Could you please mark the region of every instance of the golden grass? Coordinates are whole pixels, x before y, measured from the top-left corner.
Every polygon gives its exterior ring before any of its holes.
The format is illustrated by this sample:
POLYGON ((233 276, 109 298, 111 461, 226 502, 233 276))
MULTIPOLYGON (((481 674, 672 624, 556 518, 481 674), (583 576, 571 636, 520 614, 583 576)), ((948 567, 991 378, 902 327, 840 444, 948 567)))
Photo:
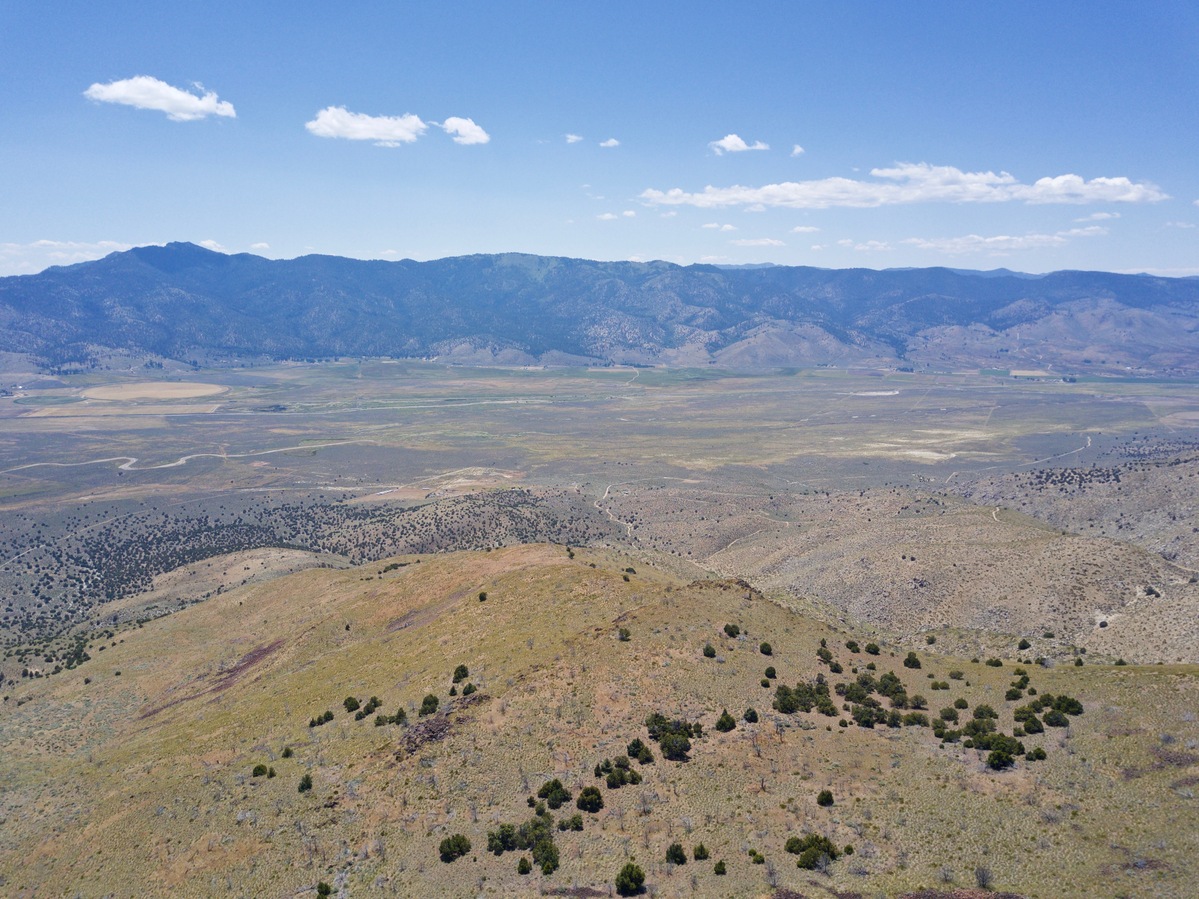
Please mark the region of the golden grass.
POLYGON ((618 553, 526 545, 494 552, 411 558, 381 575, 382 562, 347 571, 313 570, 227 592, 195 607, 128 632, 78 670, 16 687, 0 718, 0 774, 6 786, 0 835, 0 870, 8 895, 293 895, 323 880, 359 895, 537 895, 543 887, 588 886, 605 890, 626 858, 636 858, 659 896, 766 895, 770 883, 820 896, 812 881, 869 895, 938 884, 944 866, 959 885, 972 884, 975 866, 990 867, 998 887, 1031 896, 1189 895, 1199 832, 1192 759, 1199 684, 1194 666, 1030 670, 1037 689, 1078 695, 1087 710, 1070 728, 1025 740, 1048 749, 1049 759, 998 775, 985 770, 973 750, 940 747, 929 731, 844 728, 819 715, 777 716, 758 680, 769 663, 788 684, 826 671, 813 654, 823 636, 847 670, 872 660, 927 697, 934 712, 957 696, 997 706, 1008 729, 1012 704, 1001 698, 1013 671, 925 653, 921 671, 906 670, 887 646, 877 659, 846 650, 847 635, 730 582, 690 584, 618 553), (653 710, 703 721, 707 733, 684 766, 657 758, 640 786, 604 791, 606 807, 578 833, 558 834, 562 866, 552 877, 516 875, 516 856, 486 854, 486 830, 530 816, 524 797, 555 775, 574 793, 591 782, 594 763, 621 752, 653 710), (388 714, 403 706, 411 716, 429 691, 451 708, 449 735, 409 753, 401 751, 405 729, 356 721, 340 707, 343 697, 379 695, 388 714), (798 870, 781 848, 788 835, 814 829, 858 851, 835 863, 827 879, 798 870), (666 845, 706 843, 713 861, 671 870, 663 861, 666 845), (456 706, 448 695, 451 671, 468 664, 483 701, 456 706), (437 843, 454 831, 468 834, 475 850, 450 866, 437 861, 437 843), (737 716, 752 704, 763 720, 720 735, 712 726, 724 707, 737 716), (953 667, 966 672, 950 691, 930 691, 928 674, 943 679, 953 667), (335 721, 310 730, 307 720, 329 708, 335 721), (278 778, 250 777, 258 762, 275 767, 278 778), (827 786, 837 804, 821 810, 814 796, 827 786), (738 622, 746 637, 729 641, 721 628, 738 622), (760 849, 770 864, 751 865, 747 849, 760 849), (312 774, 313 791, 296 792, 302 773, 312 774), (716 859, 726 860, 728 877, 711 874, 716 859), (632 631, 628 643, 615 639, 618 625, 632 631), (707 641, 718 649, 717 660, 702 657, 707 641))
POLYGON ((83 396, 89 399, 117 401, 152 400, 176 400, 197 398, 225 393, 230 389, 222 385, 196 382, 173 382, 151 381, 147 382, 120 383, 88 388, 83 391, 83 396))

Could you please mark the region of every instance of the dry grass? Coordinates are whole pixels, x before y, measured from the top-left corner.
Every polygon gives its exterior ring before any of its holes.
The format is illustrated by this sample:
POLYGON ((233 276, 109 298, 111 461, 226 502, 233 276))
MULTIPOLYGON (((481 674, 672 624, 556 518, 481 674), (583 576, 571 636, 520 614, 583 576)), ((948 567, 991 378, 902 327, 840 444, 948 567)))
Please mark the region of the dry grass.
MULTIPOLYGON (((829 890, 892 895, 925 887, 973 886, 973 869, 988 866, 998 888, 1029 896, 1190 895, 1199 821, 1187 779, 1199 773, 1190 757, 1199 727, 1184 715, 1199 699, 1194 667, 1088 667, 1029 672, 1038 690, 1077 694, 1087 709, 1070 727, 1024 741, 1047 747, 1049 759, 1000 774, 987 772, 973 750, 940 747, 927 729, 860 730, 817 715, 777 716, 758 682, 767 663, 789 684, 824 671, 814 652, 823 636, 847 670, 872 658, 845 650, 846 635, 730 582, 691 584, 620 554, 527 545, 497 552, 402 559, 404 567, 305 571, 265 584, 251 584, 135 630, 76 671, 17 687, 2 711, 0 870, 6 895, 293 895, 323 880, 357 895, 535 895, 552 888, 606 889, 625 860, 636 857, 658 896, 768 895, 775 886, 818 897, 829 890), (555 775, 577 794, 597 761, 620 753, 651 710, 702 721, 708 736, 695 742, 692 762, 645 765, 642 785, 604 791, 606 807, 578 833, 557 834, 562 866, 552 877, 516 875, 516 856, 486 854, 486 830, 530 816, 524 797, 555 775), (355 721, 340 708, 343 697, 379 695, 388 714, 403 706, 414 723, 422 695, 437 693, 447 713, 433 740, 406 742, 404 729, 355 721), (799 871, 782 847, 787 836, 813 829, 857 850, 823 876, 799 871), (713 860, 673 869, 662 860, 668 843, 706 844, 713 860), (454 831, 468 834, 475 851, 450 866, 437 861, 437 843, 454 831), (738 714, 752 704, 763 720, 722 735, 712 728, 722 708, 738 714), (480 691, 469 704, 449 698, 450 672, 462 662, 480 691), (335 721, 310 730, 308 719, 334 709, 335 721), (249 776, 258 762, 276 768, 276 779, 249 776), (814 800, 825 787, 837 798, 827 810, 814 800), (729 641, 721 628, 738 622, 745 636, 729 641), (303 772, 314 778, 310 794, 295 789, 303 772), (767 865, 750 864, 750 847, 764 853, 767 865), (717 858, 729 865, 723 879, 711 873, 717 858), (628 643, 615 639, 618 624, 632 631, 628 643), (715 660, 699 652, 707 641, 719 650, 715 660), (769 660, 757 650, 762 639, 774 646, 769 660)), ((1013 672, 925 653, 923 669, 911 671, 884 645, 877 671, 892 670, 936 709, 958 696, 995 705, 1007 730, 1012 706, 1001 698, 1013 672), (966 672, 950 691, 930 691, 928 674, 943 679, 952 667, 966 672)))

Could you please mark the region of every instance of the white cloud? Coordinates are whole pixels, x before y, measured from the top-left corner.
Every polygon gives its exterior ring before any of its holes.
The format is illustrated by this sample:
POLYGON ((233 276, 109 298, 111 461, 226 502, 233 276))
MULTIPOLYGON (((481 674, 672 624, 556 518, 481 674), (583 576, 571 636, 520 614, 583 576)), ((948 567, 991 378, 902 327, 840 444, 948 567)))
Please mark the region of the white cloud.
POLYGON ((568 133, 564 136, 566 143, 571 144, 577 143, 582 141, 585 139, 581 136, 576 134, 568 133))
POLYGON ((950 254, 990 253, 995 254, 1062 246, 1072 238, 1102 236, 1108 233, 1107 229, 1100 226, 1090 226, 1059 231, 1051 234, 1043 233, 1032 233, 1021 235, 1008 235, 982 236, 975 234, 945 238, 906 238, 902 243, 919 248, 950 254))
POLYGON ((700 257, 698 261, 701 263, 717 263, 726 261, 730 258, 725 255, 705 255, 700 257))
POLYGON ((1111 212, 1097 212, 1090 215, 1074 219, 1073 221, 1077 223, 1112 220, 1121 218, 1121 213, 1111 212))
POLYGON ((318 112, 315 118, 304 125, 307 130, 318 137, 373 141, 379 146, 392 147, 414 142, 425 132, 428 126, 418 116, 411 114, 400 116, 375 116, 350 112, 344 107, 326 107, 318 112))
POLYGON ((861 252, 868 252, 889 251, 893 248, 885 241, 870 240, 863 243, 854 244, 854 250, 861 252))
POLYGON ((269 243, 263 242, 258 242, 250 245, 251 250, 260 251, 264 251, 271 249, 269 243))
POLYGON ((797 157, 805 153, 805 149, 799 144, 794 144, 790 156, 793 157, 797 157))
POLYGON ((730 224, 722 224, 713 222, 704 224, 701 227, 705 229, 709 229, 718 230, 724 232, 728 232, 737 230, 736 227, 730 224))
POLYGON ((479 145, 489 143, 490 135, 470 118, 454 117, 449 117, 439 125, 447 134, 451 134, 455 143, 462 145, 479 145))
POLYGON ((768 150, 770 146, 758 140, 752 146, 736 134, 729 134, 719 140, 711 141, 708 145, 716 155, 721 155, 725 152, 734 153, 738 152, 768 150))
POLYGON ((755 238, 751 239, 747 238, 745 239, 737 239, 730 241, 731 244, 742 247, 777 247, 786 246, 783 241, 771 238, 755 238))
POLYGON ((600 142, 599 146, 605 148, 612 148, 620 146, 620 141, 614 138, 610 138, 601 142, 600 142))
POLYGON ((1164 223, 1166 227, 1182 229, 1193 229, 1197 226, 1193 223, 1184 221, 1171 221, 1164 223))
POLYGON ((0 276, 30 274, 38 273, 51 266, 72 264, 99 259, 114 252, 122 252, 132 248, 132 244, 113 241, 81 242, 45 240, 38 240, 27 244, 11 243, 0 243, 0 276))
POLYGON ((624 217, 629 218, 636 217, 636 211, 632 210, 625 210, 620 214, 624 217))
POLYGON ((672 218, 677 216, 678 212, 674 210, 670 210, 665 212, 660 213, 660 218, 672 218))
POLYGON ((791 233, 815 233, 821 231, 820 227, 800 225, 791 229, 791 233))
POLYGON ((609 213, 605 213, 597 215, 597 219, 604 221, 610 221, 615 220, 619 218, 616 214, 608 212, 609 213))
POLYGON ((966 172, 951 166, 902 163, 890 168, 873 168, 874 181, 834 177, 809 181, 768 184, 761 187, 734 186, 725 188, 708 186, 701 192, 687 192, 677 188, 666 191, 647 189, 639 197, 650 205, 689 205, 701 208, 720 208, 732 206, 802 208, 852 207, 861 208, 931 202, 973 203, 1021 201, 1030 204, 1079 204, 1091 202, 1155 202, 1169 198, 1160 188, 1148 182, 1135 183, 1124 177, 1085 179, 1073 174, 1042 178, 1031 184, 1022 183, 1006 172, 966 172))
POLYGON ((227 248, 216 241, 212 239, 207 239, 199 242, 199 246, 206 248, 215 252, 224 253, 228 252, 227 248))
POLYGON ((215 92, 207 91, 198 83, 193 86, 202 93, 197 95, 185 90, 177 88, 151 76, 141 75, 132 78, 113 81, 105 84, 94 83, 83 93, 87 98, 99 102, 114 103, 163 112, 173 121, 189 121, 202 119, 212 115, 235 118, 235 109, 231 103, 220 100, 215 92))

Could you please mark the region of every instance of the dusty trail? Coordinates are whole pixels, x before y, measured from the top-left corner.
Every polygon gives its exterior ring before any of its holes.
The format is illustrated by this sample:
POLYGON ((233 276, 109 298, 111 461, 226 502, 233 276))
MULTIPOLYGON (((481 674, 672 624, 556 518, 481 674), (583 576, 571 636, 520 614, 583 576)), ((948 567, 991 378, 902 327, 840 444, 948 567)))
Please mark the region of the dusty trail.
POLYGON ((51 462, 39 462, 29 463, 0 471, 0 475, 39 467, 54 467, 67 468, 114 462, 122 462, 118 469, 124 471, 149 471, 183 466, 193 459, 204 458, 232 459, 257 457, 284 452, 315 449, 352 444, 370 444, 376 442, 368 440, 348 440, 317 444, 309 444, 241 453, 213 452, 201 452, 185 455, 173 462, 137 467, 138 457, 126 456, 116 456, 73 463, 51 462))

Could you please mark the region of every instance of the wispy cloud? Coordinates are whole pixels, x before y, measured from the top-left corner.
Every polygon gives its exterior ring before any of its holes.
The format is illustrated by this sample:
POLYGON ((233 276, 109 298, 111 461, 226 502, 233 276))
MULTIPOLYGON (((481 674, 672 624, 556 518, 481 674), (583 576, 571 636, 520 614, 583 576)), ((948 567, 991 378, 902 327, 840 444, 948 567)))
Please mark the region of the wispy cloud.
POLYGON ((71 241, 38 240, 30 243, 0 243, 0 276, 38 273, 51 266, 72 264, 99 259, 111 253, 129 250, 134 245, 126 243, 113 241, 79 242, 71 241))
POLYGON ((805 154, 805 149, 799 144, 794 144, 790 156, 795 157, 805 154))
POLYGON ((1120 213, 1114 212, 1096 212, 1086 216, 1072 220, 1077 223, 1104 221, 1118 219, 1121 217, 1120 213))
POLYGON ((105 83, 94 83, 84 92, 84 96, 94 101, 120 104, 137 108, 164 112, 171 121, 191 121, 213 116, 236 118, 236 113, 233 104, 220 100, 215 92, 207 91, 198 83, 193 85, 200 93, 196 94, 173 86, 151 76, 139 75, 134 77, 105 83))
POLYGON ((228 253, 227 248, 215 240, 211 239, 207 239, 199 242, 199 245, 215 252, 224 253, 228 253))
POLYGON ((744 238, 729 241, 731 244, 741 247, 777 247, 786 246, 783 241, 772 238, 744 238))
POLYGON ((265 251, 270 249, 270 244, 266 242, 257 242, 250 245, 249 249, 257 251, 265 251))
POLYGON ((1029 204, 1082 204, 1092 202, 1144 203, 1168 199, 1168 195, 1150 182, 1133 182, 1125 177, 1085 179, 1073 174, 1042 178, 1029 185, 1004 172, 966 172, 951 166, 903 163, 887 168, 875 168, 870 173, 877 181, 836 177, 807 181, 770 184, 759 187, 735 186, 723 188, 708 186, 701 192, 689 192, 676 188, 665 191, 647 188, 639 197, 649 205, 687 205, 703 208, 754 206, 793 208, 868 207, 935 202, 968 203, 1023 202, 1029 204))
POLYGON ((1171 221, 1165 223, 1165 226, 1170 228, 1185 229, 1192 229, 1196 228, 1196 224, 1186 221, 1171 221))
POLYGON ((625 210, 620 214, 626 218, 631 218, 636 217, 636 210, 625 210))
POLYGON ((708 145, 716 155, 721 155, 726 152, 733 153, 749 151, 762 151, 770 149, 768 145, 760 141, 749 144, 737 134, 731 133, 718 140, 711 141, 708 145))
POLYGON ((1005 235, 983 236, 975 234, 943 238, 910 238, 903 240, 903 244, 927 250, 956 255, 975 253, 985 253, 1002 254, 1017 251, 1041 249, 1061 246, 1069 242, 1071 238, 1084 238, 1102 236, 1108 233, 1107 229, 1096 225, 1089 227, 1069 229, 1051 233, 1030 233, 1022 235, 1005 235))
POLYGON ((620 146, 620 141, 615 138, 610 138, 600 142, 599 146, 603 148, 614 148, 620 146))
POLYGON ((580 135, 572 133, 568 133, 564 135, 566 143, 571 144, 577 143, 582 141, 585 139, 580 135))
POLYGON ((790 233, 816 233, 821 231, 821 228, 813 226, 800 225, 792 228, 790 233))
POLYGON ((439 125, 447 134, 451 134, 454 142, 461 145, 479 145, 489 143, 490 135, 470 118, 454 117, 449 117, 439 125))
POLYGON ((373 141, 377 146, 396 147, 403 143, 414 143, 429 127, 418 116, 411 114, 400 116, 376 116, 348 111, 345 107, 326 107, 318 112, 315 118, 304 125, 307 130, 318 137, 373 141))
POLYGON ((707 229, 718 230, 724 232, 729 232, 737 230, 737 228, 730 224, 722 224, 714 222, 710 223, 706 223, 701 226, 702 228, 707 229))
POLYGON ((603 221, 610 221, 615 220, 620 217, 614 213, 608 212, 607 213, 603 213, 596 216, 597 219, 603 221))

